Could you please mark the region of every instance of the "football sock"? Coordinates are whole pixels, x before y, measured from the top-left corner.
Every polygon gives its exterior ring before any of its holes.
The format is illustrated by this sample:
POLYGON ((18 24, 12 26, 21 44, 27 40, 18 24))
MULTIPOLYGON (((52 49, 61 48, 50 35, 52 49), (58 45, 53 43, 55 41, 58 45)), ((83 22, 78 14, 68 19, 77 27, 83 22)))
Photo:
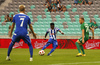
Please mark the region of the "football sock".
POLYGON ((49 43, 48 43, 41 49, 43 50, 51 44, 49 43))
POLYGON ((82 49, 83 54, 85 54, 84 49, 82 45, 80 45, 81 51, 82 49))
POLYGON ((31 43, 30 45, 27 46, 29 46, 30 56, 32 59, 33 55, 33 48, 31 43))
POLYGON ((75 43, 79 53, 81 53, 80 48, 80 46, 78 42, 75 43))
POLYGON ((55 45, 48 54, 50 55, 56 48, 58 46, 55 45))
POLYGON ((12 50, 12 48, 14 44, 12 41, 11 44, 9 46, 7 56, 10 56, 10 54, 12 50))

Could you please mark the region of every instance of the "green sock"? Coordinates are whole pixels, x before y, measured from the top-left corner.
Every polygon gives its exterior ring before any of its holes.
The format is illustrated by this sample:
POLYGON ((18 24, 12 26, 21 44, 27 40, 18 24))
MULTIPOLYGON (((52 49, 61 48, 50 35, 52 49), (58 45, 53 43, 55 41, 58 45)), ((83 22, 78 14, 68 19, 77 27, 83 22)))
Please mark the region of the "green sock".
POLYGON ((81 53, 80 48, 79 42, 78 44, 77 42, 75 43, 79 53, 81 53))
POLYGON ((84 49, 82 45, 80 45, 81 51, 82 49, 83 54, 85 54, 84 49))

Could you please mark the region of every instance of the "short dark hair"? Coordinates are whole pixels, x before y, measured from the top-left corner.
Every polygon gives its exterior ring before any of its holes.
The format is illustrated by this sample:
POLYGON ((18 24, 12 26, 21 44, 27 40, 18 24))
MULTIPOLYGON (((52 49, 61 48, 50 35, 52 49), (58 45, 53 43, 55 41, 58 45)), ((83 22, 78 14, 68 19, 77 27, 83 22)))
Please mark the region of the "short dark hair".
POLYGON ((79 18, 82 19, 84 22, 84 18, 83 17, 79 18))
POLYGON ((50 25, 54 25, 54 23, 50 23, 50 25))
POLYGON ((6 15, 9 16, 9 14, 6 15))

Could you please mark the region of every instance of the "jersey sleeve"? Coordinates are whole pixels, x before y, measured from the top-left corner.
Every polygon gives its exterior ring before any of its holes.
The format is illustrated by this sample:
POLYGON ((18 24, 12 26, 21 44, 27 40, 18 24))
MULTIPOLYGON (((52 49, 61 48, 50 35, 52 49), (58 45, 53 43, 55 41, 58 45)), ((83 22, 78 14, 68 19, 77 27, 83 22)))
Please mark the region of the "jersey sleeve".
POLYGON ((15 15, 14 15, 12 23, 13 21, 15 24, 15 15))
POLYGON ((91 25, 91 28, 94 24, 93 22, 91 25))
POLYGON ((95 25, 98 27, 98 24, 95 25))
POLYGON ((81 25, 81 30, 85 29, 84 28, 84 24, 81 25))
POLYGON ((56 27, 57 31, 61 30, 58 28, 57 28, 56 27))
POLYGON ((91 26, 89 26, 89 29, 93 27, 91 26))
POLYGON ((28 24, 31 24, 31 19, 29 17, 28 22, 28 24))

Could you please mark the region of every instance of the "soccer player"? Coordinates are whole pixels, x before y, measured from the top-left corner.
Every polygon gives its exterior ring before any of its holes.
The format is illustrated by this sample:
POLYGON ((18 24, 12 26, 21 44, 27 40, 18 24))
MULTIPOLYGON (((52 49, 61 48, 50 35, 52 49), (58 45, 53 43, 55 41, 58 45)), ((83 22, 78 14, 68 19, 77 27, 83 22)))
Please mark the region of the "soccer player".
POLYGON ((31 24, 29 16, 28 16, 24 14, 25 12, 25 6, 24 5, 20 5, 19 8, 20 13, 15 15, 13 18, 13 19, 12 23, 13 21, 11 28, 11 30, 9 36, 10 38, 12 35, 12 33, 15 25, 16 23, 16 30, 14 32, 11 43, 9 46, 6 60, 10 60, 10 54, 12 50, 12 48, 15 43, 15 42, 19 42, 21 38, 22 39, 23 39, 25 43, 27 43, 29 47, 30 55, 30 61, 34 60, 33 59, 32 56, 33 58, 33 49, 30 38, 29 37, 27 30, 27 26, 29 25, 30 30, 31 30, 34 37, 36 38, 36 35, 33 30, 32 24, 31 24))
POLYGON ((52 49, 47 55, 48 56, 55 50, 58 45, 56 38, 56 35, 58 31, 62 34, 64 35, 65 34, 61 31, 60 30, 60 29, 55 27, 54 24, 55 23, 50 23, 50 27, 52 28, 49 28, 45 35, 45 40, 46 38, 48 33, 49 33, 49 37, 50 37, 47 43, 42 49, 43 50, 51 44, 53 44, 53 48, 52 49))
POLYGON ((95 24, 92 22, 92 20, 89 21, 91 22, 87 24, 91 27, 95 24))
POLYGON ((95 20, 94 23, 92 27, 95 31, 96 28, 98 28, 98 26, 95 20))
POLYGON ((94 39, 94 30, 91 27, 89 27, 89 25, 87 23, 84 22, 84 18, 81 18, 79 19, 79 22, 81 24, 82 36, 79 40, 77 40, 77 42, 75 43, 77 47, 79 53, 76 55, 76 57, 79 57, 79 56, 86 56, 85 52, 84 52, 83 46, 82 46, 85 42, 88 41, 89 38, 89 29, 91 29, 92 30, 92 39, 94 39), (83 55, 82 55, 81 50, 82 50, 83 53, 83 55), (82 49, 80 50, 80 49, 82 49))

